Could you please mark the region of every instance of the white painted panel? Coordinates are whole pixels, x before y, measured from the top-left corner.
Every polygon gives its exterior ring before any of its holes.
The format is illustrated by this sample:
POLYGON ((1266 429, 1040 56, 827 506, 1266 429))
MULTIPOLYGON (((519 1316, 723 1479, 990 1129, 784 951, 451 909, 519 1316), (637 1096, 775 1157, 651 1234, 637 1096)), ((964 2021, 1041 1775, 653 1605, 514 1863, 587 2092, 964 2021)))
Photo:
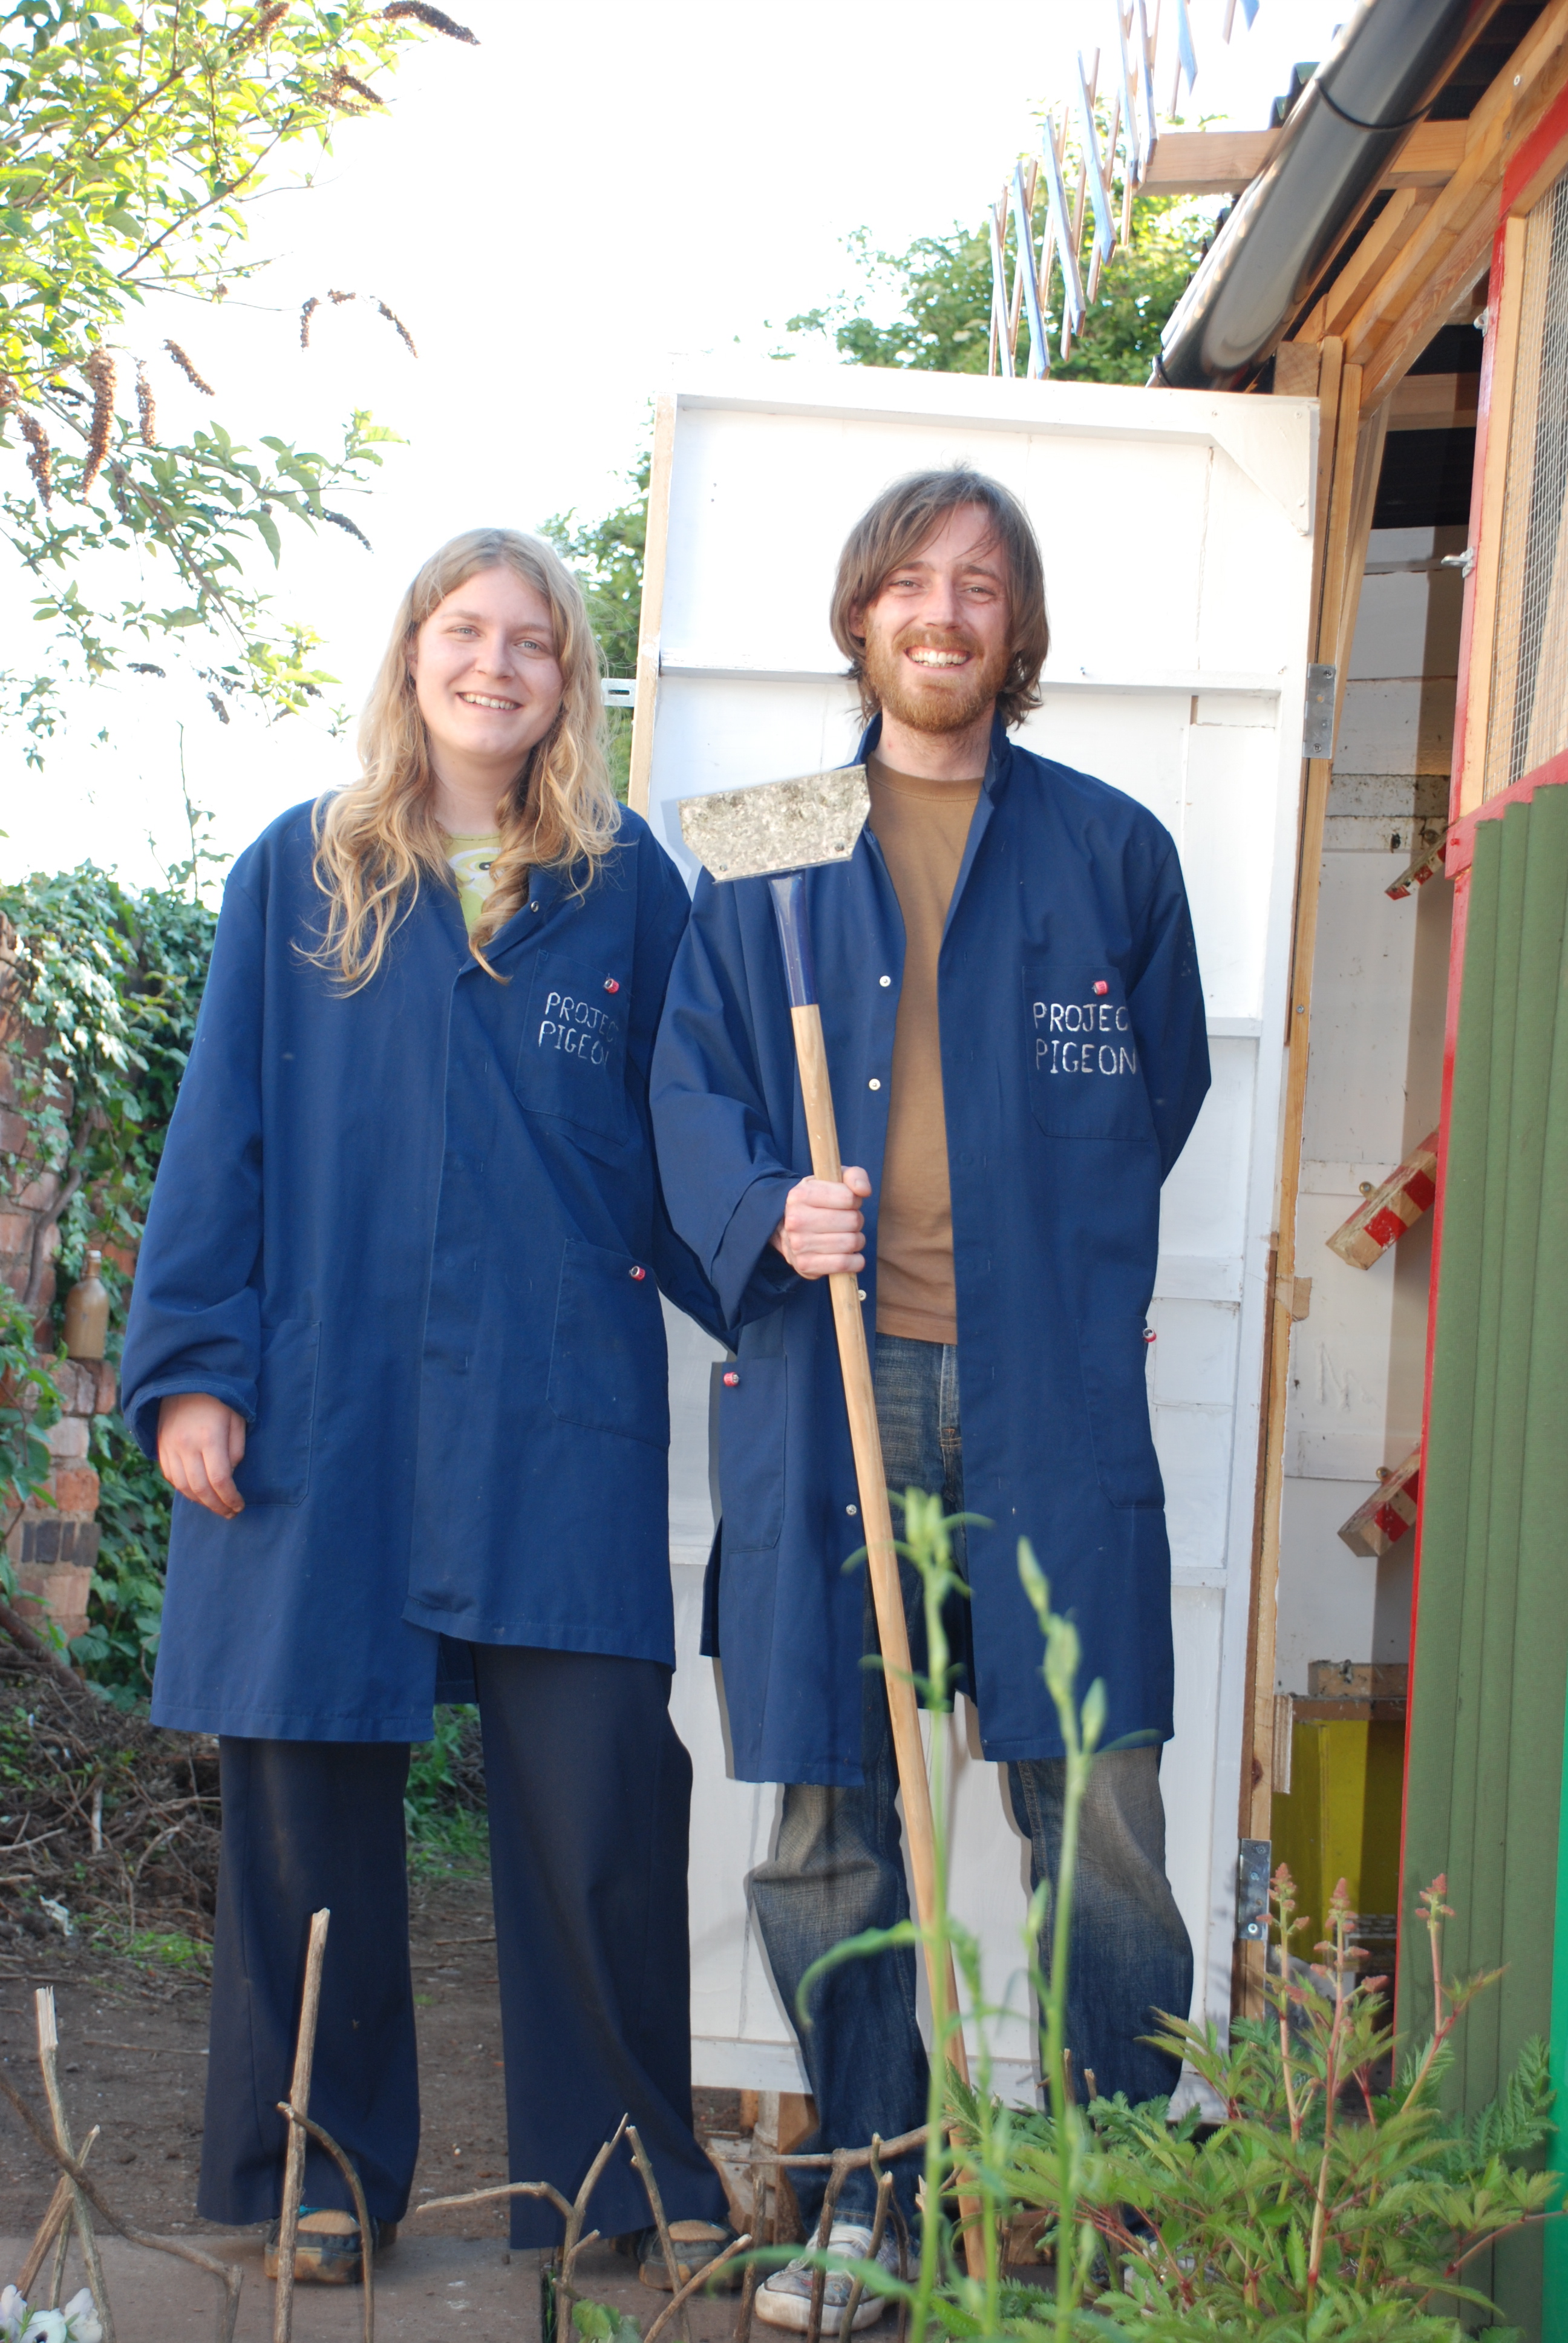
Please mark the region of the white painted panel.
POLYGON ((1252 1127, 1258 1077, 1259 1047, 1251 1041, 1210 1037, 1212 1083, 1189 1141, 1162 1190, 1161 1222, 1161 1265, 1187 1257, 1231 1262, 1237 1282, 1231 1298, 1239 1297, 1241 1264, 1247 1245, 1252 1127))
POLYGON ((1016 738, 1034 752, 1097 776, 1132 796, 1178 836, 1182 817, 1185 747, 1191 700, 1191 692, 1176 690, 1125 695, 1080 689, 1050 689, 1049 672, 1042 707, 1027 719, 1016 738))
MULTIPOLYGON (((842 761, 853 748, 855 715, 825 623, 828 597, 845 531, 885 482, 915 466, 966 460, 1009 481, 1028 503, 1042 541, 1054 629, 1043 704, 1023 730, 1025 745, 1111 780, 1154 811, 1178 840, 1191 895, 1210 1017, 1215 1085, 1162 1202, 1151 1381, 1156 1438, 1170 1493, 1177 1669, 1177 1735, 1163 1759, 1171 1877, 1199 1949, 1199 2001, 1219 2016, 1229 2006, 1251 1534, 1267 1262, 1274 1191, 1311 557, 1312 416, 1298 402, 843 370, 814 377, 793 367, 702 384, 677 397, 658 691, 638 699, 639 739, 651 742, 650 822, 673 850, 678 797, 842 761)), ((693 1832, 693 2024, 697 2080, 772 2088, 795 2072, 788 2026, 746 1920, 744 1877, 768 1849, 777 1795, 727 1781, 711 1665, 697 1658, 698 1552, 705 1542, 706 1358, 689 1344, 677 1366, 672 1528, 681 1630, 675 1711, 698 1771, 693 1832)), ((955 1906, 980 1931, 991 1990, 1020 1976, 1026 1864, 998 1774, 964 1740, 953 1782, 955 1906)), ((1034 2054, 1020 1994, 994 2047, 1021 2078, 1034 2054)))
MULTIPOLYGON (((1296 1270, 1312 1281, 1310 1314, 1292 1330, 1282 1533, 1277 1688, 1304 1694, 1312 1659, 1402 1660, 1408 1656, 1412 1541, 1375 1564, 1352 1556, 1336 1534, 1342 1523, 1376 1489, 1378 1468, 1402 1463, 1420 1437, 1432 1222, 1425 1218, 1366 1272, 1344 1264, 1324 1242, 1437 1121, 1451 890, 1442 879, 1399 904, 1383 891, 1409 855, 1388 850, 1391 830, 1408 830, 1413 811, 1444 819, 1461 590, 1456 572, 1369 574, 1362 589, 1331 796, 1314 964, 1312 1046, 1306 1100, 1296 1270)), ((1368 550, 1372 563, 1424 558, 1463 544, 1463 531, 1375 532, 1368 550)))
POLYGON ((1452 690, 1440 704, 1419 678, 1352 680, 1346 686, 1335 749, 1336 769, 1347 774, 1382 774, 1446 773, 1452 769, 1453 742, 1452 690))
POLYGON ((1318 1659, 1402 1662, 1408 1660, 1413 1546, 1409 1537, 1376 1562, 1354 1556, 1338 1537, 1338 1527, 1376 1486, 1371 1476, 1361 1483, 1287 1478, 1283 1493, 1282 1544, 1292 1566, 1282 1572, 1279 1602, 1276 1680, 1279 1690, 1307 1694, 1309 1662, 1318 1659))
POLYGON ((1161 1780, 1167 1817, 1167 1872, 1193 1945, 1196 1966, 1194 2008, 1223 2019, 1230 2006, 1231 1950, 1235 1930, 1235 1797, 1225 1806, 1225 1783, 1215 1725, 1222 1707, 1226 1609, 1235 1609, 1234 1592, 1176 1587, 1171 1599, 1175 1665, 1175 1738, 1163 1755, 1161 1780))
POLYGON ((1208 1006, 1215 1015, 1260 1016, 1264 986, 1272 848, 1276 820, 1276 734, 1260 728, 1197 724, 1189 727, 1183 818, 1178 831, 1208 1006))
MULTIPOLYGON (((1404 868, 1406 857, 1383 853, 1334 854, 1324 859, 1313 983, 1312 1031, 1313 1067, 1322 1074, 1309 1083, 1303 1124, 1303 1151, 1310 1159, 1362 1158, 1398 1164, 1405 1143, 1411 998, 1418 928, 1416 918, 1402 919, 1384 890, 1404 868)), ((1304 1258, 1298 1262, 1303 1273, 1314 1273, 1304 1258)))

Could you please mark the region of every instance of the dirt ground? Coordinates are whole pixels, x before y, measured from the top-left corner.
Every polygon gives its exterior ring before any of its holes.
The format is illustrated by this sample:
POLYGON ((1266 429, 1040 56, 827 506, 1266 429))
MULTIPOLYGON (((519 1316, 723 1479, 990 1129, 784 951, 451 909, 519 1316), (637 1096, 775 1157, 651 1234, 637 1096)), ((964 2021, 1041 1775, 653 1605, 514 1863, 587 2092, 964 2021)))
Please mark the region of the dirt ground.
MULTIPOLYGON (((101 2126, 91 2160, 106 2199, 130 2226, 202 2245, 246 2269, 236 2343, 260 2343, 271 2331, 271 2288, 261 2276, 259 2232, 217 2229, 195 2216, 205 2081, 207 1989, 200 1978, 158 1976, 141 1965, 67 1944, 57 1936, 0 1948, 0 2063, 24 2094, 42 2105, 35 2052, 34 1987, 55 1988, 63 2088, 75 2137, 101 2126)), ((420 2051, 423 2137, 412 2201, 506 2179, 505 2117, 489 1889, 485 1876, 457 1874, 416 1883, 412 1937, 420 2051)), ((508 2252, 503 2205, 411 2217, 377 2268, 377 2325, 394 2343, 447 2343, 450 2317, 461 2314, 468 2343, 536 2337, 539 2319, 539 2254, 508 2252)), ((213 2331, 216 2288, 202 2271, 109 2240, 105 2267, 120 2343, 206 2343, 213 2331)), ((54 2177, 12 2110, 0 2101, 0 2287, 15 2278, 52 2190, 54 2177)), ((633 2265, 607 2247, 591 2247, 578 2264, 584 2292, 630 2313, 645 2328, 667 2298, 639 2286, 633 2265)), ((358 2290, 311 2288, 299 2292, 294 2332, 305 2343, 357 2336, 362 2313, 358 2290)), ((733 2328, 735 2304, 719 2299, 693 2307, 692 2343, 717 2343, 733 2328)), ((734 2131, 739 2115, 735 2094, 699 2094, 699 2127, 734 2131)), ((81 2283, 74 2251, 67 2292, 81 2283)))

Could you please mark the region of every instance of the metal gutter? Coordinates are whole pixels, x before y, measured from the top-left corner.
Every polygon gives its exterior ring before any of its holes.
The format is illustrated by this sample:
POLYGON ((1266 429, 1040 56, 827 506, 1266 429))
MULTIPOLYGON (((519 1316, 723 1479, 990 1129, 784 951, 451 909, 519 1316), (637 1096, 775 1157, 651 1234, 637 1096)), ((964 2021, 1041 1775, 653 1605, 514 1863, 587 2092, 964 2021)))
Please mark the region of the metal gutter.
POLYGON ((1293 108, 1268 165, 1240 197, 1167 325, 1151 382, 1176 388, 1240 389, 1251 381, 1366 211, 1402 141, 1433 102, 1459 60, 1484 29, 1502 0, 1361 0, 1293 108))

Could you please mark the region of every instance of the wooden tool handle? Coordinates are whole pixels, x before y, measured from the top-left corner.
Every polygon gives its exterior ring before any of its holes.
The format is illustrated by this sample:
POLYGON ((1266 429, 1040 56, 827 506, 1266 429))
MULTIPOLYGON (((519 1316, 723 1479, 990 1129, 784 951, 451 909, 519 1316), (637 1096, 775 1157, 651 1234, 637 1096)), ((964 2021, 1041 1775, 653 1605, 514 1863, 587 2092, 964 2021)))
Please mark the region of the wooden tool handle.
MULTIPOLYGON (((930 1795, 883 1463, 871 1368, 857 1277, 843 1272, 829 1278, 851 1436, 863 1528, 920 1926, 929 1933, 925 1949, 933 2004, 955 2014, 959 2006, 950 1953, 939 1984, 938 1951, 930 1936, 935 1916, 936 1887, 934 1834, 930 1795)), ((791 1010, 813 1170, 817 1178, 839 1182, 842 1172, 819 1007, 814 1003, 791 1010)), ((946 2054, 966 2085, 970 2077, 961 2026, 951 2034, 946 2054)))

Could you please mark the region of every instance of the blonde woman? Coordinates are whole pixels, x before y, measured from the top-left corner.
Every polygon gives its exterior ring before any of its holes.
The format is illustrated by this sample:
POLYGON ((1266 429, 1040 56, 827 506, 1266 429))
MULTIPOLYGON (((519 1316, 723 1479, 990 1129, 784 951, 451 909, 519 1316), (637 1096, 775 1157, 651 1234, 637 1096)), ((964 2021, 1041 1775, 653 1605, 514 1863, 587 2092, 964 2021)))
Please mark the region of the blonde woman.
MULTIPOLYGON (((124 1359, 125 1413, 177 1493, 153 1718, 220 1737, 224 1822, 200 2214, 221 2223, 269 2222, 279 2213, 286 2095, 310 1912, 331 1908, 311 2113, 353 2157, 382 2231, 406 2211, 419 2133, 402 1809, 410 1742, 430 1738, 435 1701, 477 1699, 484 1735, 512 2176, 574 2193, 599 2147, 629 2111, 651 2155, 669 2217, 694 2225, 687 2258, 704 2259, 722 2230, 723 2191, 691 2133, 686 1884, 690 1764, 667 1715, 674 1653, 668 1560, 666 1355, 659 1292, 716 1328, 714 1297, 666 1219, 648 1142, 648 1060, 688 901, 677 870, 640 820, 617 805, 606 774, 598 655, 578 588, 547 545, 507 530, 475 530, 441 548, 405 595, 361 727, 359 779, 273 822, 230 873, 200 1021, 150 1209, 124 1359)), ((299 2274, 361 2276, 344 2183, 310 2147, 299 2274)), ((607 2236, 647 2223, 647 2201, 622 2147, 598 2184, 588 2217, 607 2236)), ((550 2244, 561 2225, 543 2199, 512 2198, 512 2243, 550 2244)))

